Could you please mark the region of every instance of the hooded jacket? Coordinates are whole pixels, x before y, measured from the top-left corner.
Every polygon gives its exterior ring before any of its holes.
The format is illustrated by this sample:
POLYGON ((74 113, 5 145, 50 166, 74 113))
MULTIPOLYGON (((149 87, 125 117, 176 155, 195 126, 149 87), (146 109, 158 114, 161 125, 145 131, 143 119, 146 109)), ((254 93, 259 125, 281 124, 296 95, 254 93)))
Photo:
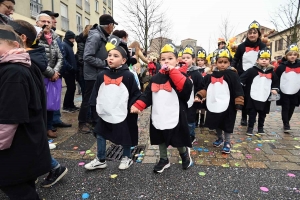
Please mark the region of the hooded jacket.
POLYGON ((48 64, 48 60, 46 56, 45 48, 43 47, 38 47, 36 48, 28 51, 28 52, 30 56, 32 64, 36 65, 43 74, 47 68, 48 64))
POLYGON ((61 70, 61 74, 63 75, 66 74, 71 74, 71 73, 75 74, 77 68, 76 59, 72 47, 73 49, 74 44, 67 39, 64 39, 62 44, 64 51, 64 57, 63 66, 61 70))

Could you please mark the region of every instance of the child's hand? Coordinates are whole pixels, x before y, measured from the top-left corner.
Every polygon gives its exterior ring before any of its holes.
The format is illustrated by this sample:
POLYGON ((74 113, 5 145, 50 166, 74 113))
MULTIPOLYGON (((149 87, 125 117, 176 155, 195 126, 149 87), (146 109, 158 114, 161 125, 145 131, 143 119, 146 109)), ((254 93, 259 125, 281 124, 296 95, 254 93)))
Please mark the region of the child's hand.
POLYGON ((279 93, 275 90, 271 90, 271 93, 275 95, 277 95, 279 93))
POLYGON ((141 113, 141 111, 133 105, 132 104, 130 112, 132 113, 139 114, 141 113))
POLYGON ((174 68, 176 67, 174 66, 168 65, 168 69, 169 71, 173 69, 174 68))

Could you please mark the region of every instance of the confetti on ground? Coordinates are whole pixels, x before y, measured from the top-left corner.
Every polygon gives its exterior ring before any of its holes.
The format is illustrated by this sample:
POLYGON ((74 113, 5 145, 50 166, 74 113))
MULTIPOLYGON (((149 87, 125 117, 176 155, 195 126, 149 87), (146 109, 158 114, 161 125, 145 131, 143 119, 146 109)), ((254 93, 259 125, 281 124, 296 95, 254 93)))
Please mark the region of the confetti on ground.
POLYGON ((209 152, 209 150, 208 149, 204 149, 204 152, 209 152))
POLYGON ((203 163, 203 160, 199 160, 198 162, 199 164, 203 163))
POLYGON ((86 164, 83 162, 81 162, 77 165, 82 166, 86 164))
POLYGON ((198 174, 201 176, 205 176, 207 174, 204 172, 199 172, 198 174))
POLYGON ((240 192, 236 189, 232 192, 236 193, 240 192))
POLYGON ((179 164, 182 164, 182 161, 179 161, 179 164))
POLYGON ((191 151, 191 155, 197 155, 197 152, 193 151, 192 153, 191 151))
POLYGON ((239 163, 235 163, 235 166, 238 167, 241 165, 239 163))
POLYGON ((76 146, 72 148, 75 150, 77 150, 79 148, 76 146))
POLYGON ((85 154, 85 151, 81 151, 80 154, 83 155, 85 154))
POLYGON ((271 132, 271 134, 275 135, 277 133, 275 132, 271 132))
POLYGON ((300 146, 295 146, 295 148, 299 149, 300 147, 300 146))
POLYGON ((246 139, 249 141, 251 141, 253 139, 249 137, 249 138, 246 139))
POLYGON ((298 138, 294 138, 294 140, 300 140, 298 138))
POLYGON ((270 190, 268 188, 264 187, 260 187, 260 189, 264 192, 268 192, 270 190))
POLYGON ((49 140, 48 143, 52 143, 53 141, 54 140, 49 140))
POLYGON ((94 156, 96 155, 94 154, 89 154, 89 156, 93 157, 94 156))
POLYGON ((286 174, 290 177, 295 177, 295 174, 290 173, 286 174))
POLYGON ((224 158, 228 158, 228 154, 224 154, 223 152, 222 157, 224 158))
POLYGON ((256 151, 260 151, 260 148, 255 148, 256 151))
POLYGON ((197 148, 197 151, 202 152, 204 150, 201 148, 197 148))
POLYGON ((82 199, 88 199, 90 195, 87 193, 83 193, 82 195, 82 199))
POLYGON ((222 167, 228 168, 229 166, 229 164, 227 162, 226 164, 222 164, 222 167))
POLYGON ((110 177, 113 179, 114 179, 119 175, 115 174, 112 174, 110 177))
POLYGON ((245 156, 247 159, 251 159, 252 157, 253 156, 248 154, 245 156))
POLYGON ((262 147, 262 144, 257 144, 258 147, 262 147))
POLYGON ((86 152, 87 154, 91 153, 91 150, 87 150, 86 152))
POLYGON ((203 142, 207 143, 210 141, 206 140, 203 142))

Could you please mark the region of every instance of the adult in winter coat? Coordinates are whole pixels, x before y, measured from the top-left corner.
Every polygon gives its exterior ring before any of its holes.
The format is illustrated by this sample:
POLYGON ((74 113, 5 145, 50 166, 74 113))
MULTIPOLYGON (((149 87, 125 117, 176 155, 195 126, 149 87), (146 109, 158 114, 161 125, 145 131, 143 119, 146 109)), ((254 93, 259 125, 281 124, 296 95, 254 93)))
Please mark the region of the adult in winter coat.
POLYGON ((11 20, 10 15, 12 15, 14 11, 15 0, 0 0, 0 24, 6 24, 11 20))
MULTIPOLYGON (((59 78, 60 73, 59 72, 62 66, 62 61, 63 57, 57 43, 57 38, 59 37, 51 28, 52 20, 50 16, 46 14, 41 14, 37 16, 36 21, 37 26, 42 27, 45 25, 47 26, 44 28, 42 36, 40 38, 39 42, 39 46, 41 46, 45 47, 46 53, 46 55, 48 59, 48 65, 46 69, 43 73, 44 76, 52 81, 57 81, 59 78)), ((47 132, 48 136, 54 138, 58 136, 52 131, 53 111, 47 111, 47 132)))
MULTIPOLYGON (((78 132, 83 133, 87 133, 91 132, 90 127, 86 124, 89 122, 88 117, 88 113, 90 109, 89 100, 95 83, 98 75, 103 70, 107 69, 106 60, 108 54, 105 46, 107 42, 108 37, 112 32, 116 23, 117 26, 119 24, 114 21, 113 17, 107 14, 103 14, 105 15, 100 16, 99 21, 100 25, 95 24, 90 30, 85 44, 83 60, 84 60, 84 68, 85 92, 83 100, 81 106, 78 118, 79 124, 78 128, 78 132)), ((91 117, 92 125, 95 125, 98 117, 96 113, 96 108, 92 106, 91 111, 91 117)))
MULTIPOLYGON (((249 26, 248 28, 247 37, 245 41, 239 45, 237 49, 231 64, 231 66, 237 69, 239 76, 245 71, 250 68, 251 68, 255 65, 257 58, 259 50, 260 50, 266 47, 266 45, 260 40, 261 34, 260 29, 260 25, 257 21, 253 21, 249 26)), ((243 126, 247 126, 247 112, 245 106, 242 111, 242 115, 241 124, 243 126)))
POLYGON ((76 63, 76 59, 72 47, 73 49, 75 38, 75 34, 71 31, 67 31, 65 35, 65 37, 62 44, 63 45, 64 53, 64 59, 63 66, 61 70, 61 73, 64 79, 67 86, 67 88, 64 99, 63 106, 63 110, 67 112, 72 112, 76 110, 77 109, 74 104, 74 97, 76 89, 75 79, 77 66, 76 63))

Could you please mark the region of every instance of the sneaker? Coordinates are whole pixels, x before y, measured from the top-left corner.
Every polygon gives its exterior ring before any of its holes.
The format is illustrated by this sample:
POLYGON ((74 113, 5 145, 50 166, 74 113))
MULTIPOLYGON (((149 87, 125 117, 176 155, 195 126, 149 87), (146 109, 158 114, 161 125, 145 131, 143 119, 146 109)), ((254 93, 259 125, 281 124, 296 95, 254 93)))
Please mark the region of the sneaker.
POLYGON ((80 109, 80 107, 75 106, 71 108, 73 111, 79 111, 80 109))
POLYGON ((240 125, 243 126, 247 126, 247 119, 243 119, 242 117, 240 125))
POLYGON ((56 145, 51 143, 49 145, 49 149, 51 150, 56 148, 56 145))
POLYGON ((159 162, 155 165, 153 171, 156 173, 161 173, 166 169, 170 167, 170 163, 168 159, 166 160, 162 158, 160 158, 159 162))
POLYGON ((68 171, 69 170, 65 167, 61 166, 59 168, 52 170, 51 170, 46 178, 41 184, 42 187, 48 187, 52 186, 58 182, 63 176, 65 176, 68 171))
POLYGON ((75 111, 71 108, 64 108, 63 107, 62 112, 67 113, 74 113, 75 111))
POLYGON ((84 166, 86 169, 90 170, 99 169, 97 168, 103 169, 107 167, 106 161, 102 162, 99 162, 101 161, 97 158, 96 158, 89 163, 84 166))
POLYGON ((213 146, 216 147, 220 147, 223 143, 224 142, 222 138, 217 139, 214 143, 213 141, 213 146))
POLYGON ((196 139, 195 136, 190 136, 191 143, 192 145, 195 141, 196 143, 196 139))
POLYGON ((231 146, 229 142, 224 142, 224 145, 222 149, 222 153, 224 153, 229 154, 231 149, 231 146))
POLYGON ((248 127, 247 130, 246 134, 249 136, 253 136, 253 127, 248 127))
POLYGON ((265 134, 265 132, 263 128, 264 127, 258 127, 258 134, 263 135, 265 134))
POLYGON ((85 123, 80 123, 78 127, 78 133, 85 134, 91 133, 91 128, 85 123))
POLYGON ((61 122, 57 124, 53 124, 53 127, 57 127, 64 128, 72 127, 72 124, 68 124, 63 122, 61 122))
POLYGON ((283 131, 284 129, 284 133, 290 133, 291 131, 291 129, 289 123, 285 123, 287 124, 284 124, 283 131))
POLYGON ((133 160, 129 158, 126 156, 124 157, 123 157, 119 166, 119 169, 123 170, 127 169, 133 164, 133 160))
POLYGON ((186 147, 186 152, 182 154, 180 154, 180 156, 182 160, 182 168, 185 170, 191 166, 193 165, 192 159, 190 155, 190 148, 188 147, 186 147))

